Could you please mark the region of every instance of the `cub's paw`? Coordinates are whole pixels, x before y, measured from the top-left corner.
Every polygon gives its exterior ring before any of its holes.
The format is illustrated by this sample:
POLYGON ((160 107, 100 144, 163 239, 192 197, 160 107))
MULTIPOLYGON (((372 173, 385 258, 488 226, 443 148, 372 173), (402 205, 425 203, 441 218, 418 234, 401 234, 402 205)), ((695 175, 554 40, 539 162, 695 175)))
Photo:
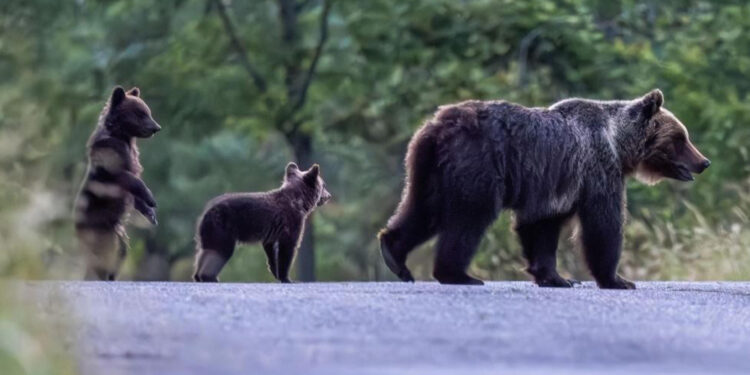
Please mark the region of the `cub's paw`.
POLYGON ((153 208, 157 207, 157 203, 155 199, 152 194, 147 194, 147 195, 144 200, 147 205, 148 206, 153 208))
POLYGON ((614 280, 603 282, 597 282, 598 286, 603 289, 626 289, 630 290, 637 289, 634 283, 628 280, 623 278, 618 275, 614 280))
POLYGON ((291 284, 294 282, 289 279, 290 278, 287 278, 279 280, 281 283, 287 284, 291 284))
POLYGON ((158 222, 156 213, 154 209, 150 207, 149 207, 142 212, 143 216, 154 226, 158 225, 158 222))

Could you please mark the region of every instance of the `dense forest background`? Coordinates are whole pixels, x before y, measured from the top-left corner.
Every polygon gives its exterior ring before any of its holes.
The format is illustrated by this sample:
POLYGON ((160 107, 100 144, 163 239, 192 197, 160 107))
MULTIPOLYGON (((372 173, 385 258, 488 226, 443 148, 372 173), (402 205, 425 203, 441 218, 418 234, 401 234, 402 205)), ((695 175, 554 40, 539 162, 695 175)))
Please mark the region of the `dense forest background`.
MULTIPOLYGON (((403 158, 410 135, 439 105, 469 99, 504 99, 530 106, 544 106, 571 96, 604 99, 630 99, 658 87, 666 94, 666 106, 685 122, 695 143, 714 164, 693 183, 665 182, 653 187, 629 182, 629 210, 622 273, 634 279, 737 279, 750 277, 750 175, 747 144, 750 139, 750 3, 742 1, 476 0, 395 1, 391 0, 278 0, 237 1, 219 0, 110 1, 4 0, 0 5, 0 275, 36 278, 77 278, 81 270, 72 234, 71 207, 85 169, 85 143, 114 84, 138 87, 164 131, 140 144, 145 179, 158 200, 159 227, 129 230, 132 246, 123 277, 130 280, 188 280, 191 272, 195 221, 207 200, 223 192, 268 190, 279 185, 285 164, 292 159, 306 167, 317 161, 335 199, 315 213, 298 259, 297 280, 394 280, 380 260, 375 235, 398 203, 403 183, 403 158)), ((470 272, 487 279, 525 279, 520 249, 506 212, 487 234, 470 272)), ((239 249, 221 276, 223 281, 270 281, 263 253, 256 246, 239 249)), ((561 268, 574 277, 589 279, 573 241, 561 239, 561 268)), ((410 258, 411 267, 420 279, 430 279, 431 243, 410 258)))

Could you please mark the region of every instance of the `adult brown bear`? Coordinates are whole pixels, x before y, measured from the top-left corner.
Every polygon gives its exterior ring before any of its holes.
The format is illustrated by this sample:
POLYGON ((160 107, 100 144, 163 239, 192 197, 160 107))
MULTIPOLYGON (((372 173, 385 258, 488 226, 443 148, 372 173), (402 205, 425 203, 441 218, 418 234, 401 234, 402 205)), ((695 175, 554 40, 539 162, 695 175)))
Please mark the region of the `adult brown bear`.
POLYGON ((573 284, 556 272, 556 250, 561 227, 570 217, 579 216, 587 265, 600 288, 633 289, 635 284, 620 277, 616 272, 621 250, 624 212, 625 178, 630 175, 651 184, 665 177, 685 181, 693 180, 692 174, 701 172, 711 164, 689 141, 687 129, 673 114, 662 107, 664 99, 661 91, 656 90, 632 101, 599 101, 570 98, 546 108, 529 108, 503 101, 470 101, 443 107, 417 131, 410 142, 406 158, 406 184, 401 202, 385 228, 380 232, 381 252, 388 267, 405 282, 414 280, 404 263, 410 251, 434 235, 439 235, 433 276, 440 282, 447 284, 483 284, 480 280, 470 277, 466 271, 484 232, 503 208, 511 209, 515 212, 516 227, 528 265, 527 269, 539 286, 569 287, 573 284))

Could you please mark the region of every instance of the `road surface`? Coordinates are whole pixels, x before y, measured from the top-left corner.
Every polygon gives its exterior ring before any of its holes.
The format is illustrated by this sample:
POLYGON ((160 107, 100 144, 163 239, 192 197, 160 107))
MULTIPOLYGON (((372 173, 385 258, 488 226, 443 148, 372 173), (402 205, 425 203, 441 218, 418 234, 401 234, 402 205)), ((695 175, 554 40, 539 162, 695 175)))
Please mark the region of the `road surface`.
POLYGON ((57 301, 64 300, 75 317, 68 342, 78 343, 74 351, 83 374, 270 374, 277 375, 304 374, 569 374, 750 374, 750 283, 638 283, 638 291, 597 290, 590 282, 572 289, 541 289, 528 282, 497 282, 481 287, 440 285, 426 282, 404 283, 227 284, 162 283, 40 282, 21 284, 25 295, 37 303, 39 313, 52 318, 63 315, 57 301))

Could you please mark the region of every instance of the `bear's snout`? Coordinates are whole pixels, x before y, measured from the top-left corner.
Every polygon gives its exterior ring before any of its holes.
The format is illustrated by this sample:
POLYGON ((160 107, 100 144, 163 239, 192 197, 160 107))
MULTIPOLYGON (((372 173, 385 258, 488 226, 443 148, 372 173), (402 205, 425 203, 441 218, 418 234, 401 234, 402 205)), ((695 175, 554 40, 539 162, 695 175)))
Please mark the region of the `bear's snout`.
POLYGON ((326 190, 325 189, 322 193, 320 198, 317 204, 319 206, 321 206, 328 202, 332 197, 332 195, 326 190))
POLYGON ((699 174, 709 167, 711 163, 709 159, 704 156, 693 144, 688 141, 686 150, 687 152, 683 161, 692 173, 699 174))
POLYGON ((711 163, 709 159, 705 159, 697 165, 694 171, 694 173, 700 174, 701 173, 711 165, 711 163))

